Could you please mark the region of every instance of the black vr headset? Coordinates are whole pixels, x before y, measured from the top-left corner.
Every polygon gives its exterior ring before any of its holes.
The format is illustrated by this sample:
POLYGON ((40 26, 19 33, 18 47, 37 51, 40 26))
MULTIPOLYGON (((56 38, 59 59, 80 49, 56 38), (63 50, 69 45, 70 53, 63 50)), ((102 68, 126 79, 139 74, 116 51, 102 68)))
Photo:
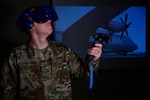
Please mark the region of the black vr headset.
POLYGON ((26 31, 24 30, 30 29, 34 26, 33 21, 39 23, 44 23, 49 20, 55 21, 59 19, 58 18, 57 14, 54 9, 48 6, 44 5, 43 6, 37 7, 32 7, 32 9, 31 8, 26 10, 22 12, 16 22, 16 24, 17 28, 21 31, 26 31), (33 9, 33 11, 31 10, 33 9))

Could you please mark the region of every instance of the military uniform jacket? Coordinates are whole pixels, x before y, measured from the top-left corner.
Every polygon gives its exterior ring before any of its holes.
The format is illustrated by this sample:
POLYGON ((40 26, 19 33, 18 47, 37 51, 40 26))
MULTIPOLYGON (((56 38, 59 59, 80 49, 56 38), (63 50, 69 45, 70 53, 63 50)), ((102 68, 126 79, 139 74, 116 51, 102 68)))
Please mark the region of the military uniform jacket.
MULTIPOLYGON (((3 65, 1 72, 2 74, 2 79, 0 84, 3 91, 2 98, 3 96, 2 100, 72 100, 71 97, 71 78, 82 79, 88 79, 89 75, 89 67, 88 62, 83 62, 79 57, 63 44, 57 43, 53 41, 49 41, 49 45, 44 53, 41 52, 31 47, 29 43, 13 48, 11 52, 9 57, 3 65)), ((94 62, 93 61, 94 69, 96 72, 99 66, 99 60, 94 62)))

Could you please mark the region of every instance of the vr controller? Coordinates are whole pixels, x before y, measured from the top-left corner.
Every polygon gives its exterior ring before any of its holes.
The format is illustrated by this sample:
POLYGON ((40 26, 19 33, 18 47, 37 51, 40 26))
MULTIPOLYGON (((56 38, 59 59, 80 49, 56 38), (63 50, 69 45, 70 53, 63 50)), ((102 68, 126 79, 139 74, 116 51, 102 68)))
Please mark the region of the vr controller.
MULTIPOLYGON (((93 46, 95 46, 95 43, 99 43, 103 44, 104 42, 108 43, 109 38, 108 35, 107 35, 103 33, 99 33, 95 35, 94 38, 95 39, 93 43, 93 46)), ((93 77, 94 79, 93 66, 91 62, 89 67, 90 73, 90 78, 89 85, 89 89, 92 89, 93 85, 93 77)), ((89 56, 89 61, 92 61, 93 60, 93 56, 89 56)))
MULTIPOLYGON (((94 37, 94 41, 92 45, 92 47, 96 45, 94 44, 97 43, 103 44, 105 43, 103 42, 108 43, 109 37, 109 36, 103 33, 97 33, 94 37)), ((90 62, 93 58, 93 56, 89 56, 89 57, 90 62)))
POLYGON ((94 44, 97 43, 101 43, 101 44, 105 43, 103 42, 108 43, 109 38, 108 35, 107 35, 103 33, 98 33, 100 34, 96 34, 94 37, 95 41, 94 39, 94 44))

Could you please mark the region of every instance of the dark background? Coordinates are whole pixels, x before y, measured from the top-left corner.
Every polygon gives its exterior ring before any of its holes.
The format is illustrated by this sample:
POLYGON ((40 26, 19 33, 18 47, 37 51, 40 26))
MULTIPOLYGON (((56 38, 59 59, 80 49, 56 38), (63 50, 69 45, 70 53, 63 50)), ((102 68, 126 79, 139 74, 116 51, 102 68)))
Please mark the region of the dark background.
POLYGON ((79 82, 73 81, 73 96, 74 100, 109 100, 113 99, 122 100, 149 100, 150 98, 149 92, 150 90, 150 77, 149 79, 150 73, 150 46, 149 48, 150 43, 149 26, 150 22, 149 18, 150 18, 149 14, 149 10, 150 2, 147 0, 53 0, 53 2, 48 0, 24 0, 16 1, 10 0, 6 0, 4 1, 0 1, 1 7, 0 6, 1 14, 1 30, 0 41, 1 45, 0 58, 0 65, 2 65, 4 58, 8 55, 10 51, 14 46, 22 44, 27 41, 28 38, 25 33, 23 33, 19 32, 17 28, 15 27, 14 22, 16 21, 17 17, 20 13, 23 10, 29 6, 36 5, 40 5, 44 4, 49 5, 60 5, 64 4, 71 5, 92 5, 96 4, 101 5, 121 6, 128 5, 146 5, 147 7, 147 57, 145 58, 123 59, 101 59, 100 65, 102 66, 99 71, 99 73, 95 78, 95 84, 92 90, 88 90, 88 82, 79 82), (107 69, 104 68, 106 67, 107 69))

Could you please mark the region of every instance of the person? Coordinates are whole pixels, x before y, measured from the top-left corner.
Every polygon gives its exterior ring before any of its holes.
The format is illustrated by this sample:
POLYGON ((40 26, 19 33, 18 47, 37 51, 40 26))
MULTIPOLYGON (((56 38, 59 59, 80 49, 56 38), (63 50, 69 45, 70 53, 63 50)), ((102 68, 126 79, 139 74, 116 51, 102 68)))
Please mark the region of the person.
POLYGON ((89 48, 87 55, 94 57, 91 61, 87 59, 84 61, 75 53, 69 48, 62 43, 59 43, 49 38, 53 31, 52 23, 58 19, 56 11, 50 6, 43 5, 41 6, 29 7, 20 14, 16 22, 16 25, 19 30, 28 34, 29 40, 25 43, 19 46, 14 47, 11 52, 9 56, 4 63, 1 72, 2 78, 0 82, 2 93, 2 100, 72 100, 72 96, 71 81, 72 79, 84 81, 85 80, 89 80, 90 74, 89 68, 89 64, 92 63, 93 70, 96 74, 100 66, 99 61, 100 63, 100 59, 102 52, 102 47, 103 45, 99 43, 95 43, 95 46, 89 48))

